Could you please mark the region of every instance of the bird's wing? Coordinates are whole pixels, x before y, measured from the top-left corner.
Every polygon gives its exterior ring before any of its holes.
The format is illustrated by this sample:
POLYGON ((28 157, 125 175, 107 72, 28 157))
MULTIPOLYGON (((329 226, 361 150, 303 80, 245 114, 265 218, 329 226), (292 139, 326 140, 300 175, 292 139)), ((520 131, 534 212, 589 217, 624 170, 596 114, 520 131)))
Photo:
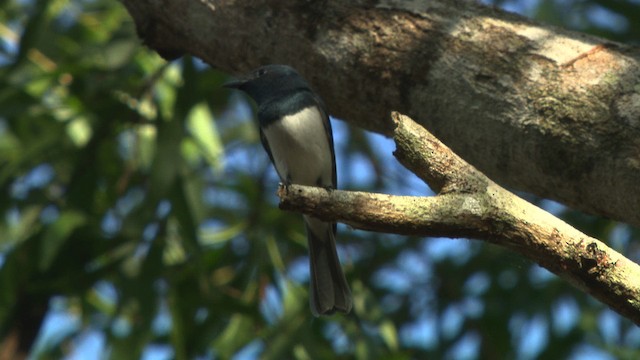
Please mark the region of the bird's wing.
POLYGON ((313 99, 317 106, 322 116, 323 123, 328 139, 329 143, 329 147, 331 151, 332 163, 333 167, 332 168, 332 187, 337 190, 337 175, 335 153, 332 128, 326 108, 321 98, 314 93, 312 93, 313 99))
MULTIPOLYGON (((332 128, 328 113, 325 111, 326 107, 324 103, 320 97, 314 93, 312 93, 312 97, 318 108, 318 109, 321 114, 325 131, 329 144, 329 148, 331 152, 332 168, 332 185, 333 189, 337 189, 337 174, 335 153, 333 135, 332 128)), ((332 232, 335 237, 337 230, 337 223, 333 222, 332 224, 332 232)))

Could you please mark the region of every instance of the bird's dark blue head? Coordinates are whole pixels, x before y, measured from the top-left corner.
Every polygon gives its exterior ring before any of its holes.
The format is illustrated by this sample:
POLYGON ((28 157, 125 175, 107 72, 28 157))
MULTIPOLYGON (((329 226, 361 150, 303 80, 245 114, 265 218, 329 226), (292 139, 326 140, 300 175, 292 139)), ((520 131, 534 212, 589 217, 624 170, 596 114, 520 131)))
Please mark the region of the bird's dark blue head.
POLYGON ((258 105, 270 100, 293 94, 300 91, 311 91, 309 84, 292 67, 285 65, 267 65, 254 70, 248 74, 237 79, 224 84, 225 87, 236 88, 245 92, 256 101, 258 105))

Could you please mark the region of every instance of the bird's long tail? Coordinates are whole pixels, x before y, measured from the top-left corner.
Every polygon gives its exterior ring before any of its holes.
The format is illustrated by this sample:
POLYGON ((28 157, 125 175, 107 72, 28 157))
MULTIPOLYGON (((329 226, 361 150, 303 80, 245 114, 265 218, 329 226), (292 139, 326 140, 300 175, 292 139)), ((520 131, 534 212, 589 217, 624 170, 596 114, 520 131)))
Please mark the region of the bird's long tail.
POLYGON ((308 216, 304 216, 310 254, 310 303, 312 312, 315 316, 332 314, 336 311, 347 313, 352 309, 352 299, 351 292, 340 264, 336 248, 335 237, 335 227, 333 223, 327 223, 308 216))

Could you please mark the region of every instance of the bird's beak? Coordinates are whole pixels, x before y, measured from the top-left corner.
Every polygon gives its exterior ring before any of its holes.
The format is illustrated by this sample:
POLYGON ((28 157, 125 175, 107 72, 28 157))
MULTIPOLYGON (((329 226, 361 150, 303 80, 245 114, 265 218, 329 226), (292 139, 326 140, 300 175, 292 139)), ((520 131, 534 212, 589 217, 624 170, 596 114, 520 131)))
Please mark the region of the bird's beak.
POLYGON ((247 81, 246 79, 239 78, 237 79, 231 80, 224 83, 222 86, 228 88, 241 88, 245 83, 246 85, 247 81))

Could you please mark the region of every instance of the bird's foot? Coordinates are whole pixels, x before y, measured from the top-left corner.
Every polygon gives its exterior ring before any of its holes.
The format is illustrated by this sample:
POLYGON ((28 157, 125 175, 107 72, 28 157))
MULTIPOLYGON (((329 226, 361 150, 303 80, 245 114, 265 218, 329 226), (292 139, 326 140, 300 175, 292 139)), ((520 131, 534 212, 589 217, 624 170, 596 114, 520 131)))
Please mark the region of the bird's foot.
POLYGON ((327 185, 325 186, 320 186, 323 188, 328 192, 333 192, 331 191, 335 190, 335 187, 331 185, 327 185))
POLYGON ((289 189, 292 183, 291 182, 287 180, 288 181, 280 182, 279 185, 284 191, 287 195, 289 193, 289 189))

